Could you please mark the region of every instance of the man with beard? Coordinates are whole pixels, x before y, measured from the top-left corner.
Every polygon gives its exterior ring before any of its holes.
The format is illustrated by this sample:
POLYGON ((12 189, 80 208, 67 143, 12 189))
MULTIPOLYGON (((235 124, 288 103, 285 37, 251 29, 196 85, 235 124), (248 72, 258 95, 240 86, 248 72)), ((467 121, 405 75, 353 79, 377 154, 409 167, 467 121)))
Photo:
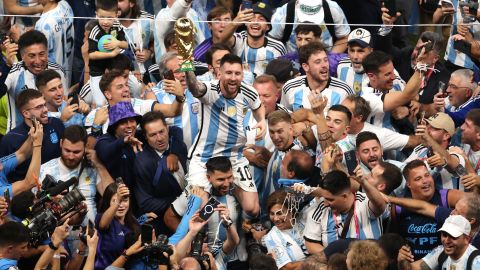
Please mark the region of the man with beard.
POLYGON ((83 126, 86 112, 87 114, 90 110, 89 106, 84 101, 79 99, 77 103, 72 103, 73 98, 71 98, 67 101, 64 100, 64 90, 60 74, 53 70, 44 70, 36 78, 36 86, 42 94, 45 99, 49 113, 49 116, 58 118, 64 122, 65 127, 73 125, 78 125, 83 126))
POLYGON ((44 181, 47 175, 53 176, 56 181, 66 181, 75 176, 79 181, 74 185, 69 188, 77 187, 84 196, 88 211, 83 224, 85 227, 88 220, 94 221, 97 211, 95 200, 96 193, 102 195, 106 187, 114 182, 107 170, 98 159, 95 150, 86 148, 87 138, 87 134, 82 126, 73 125, 66 128, 60 142, 61 153, 60 157, 51 160, 41 165, 39 179, 40 183, 44 181))
POLYGON ((252 87, 242 83, 243 75, 242 61, 237 55, 227 54, 222 58, 220 66, 220 80, 203 83, 198 81, 193 71, 186 72, 187 83, 189 91, 202 102, 200 113, 203 117, 201 121, 200 130, 189 153, 190 164, 187 179, 189 184, 204 187, 208 186, 208 180, 205 176, 205 163, 210 157, 220 155, 229 157, 233 165, 236 186, 235 193, 245 213, 253 217, 257 216, 259 212, 258 196, 256 187, 251 175, 248 161, 243 155, 243 149, 246 142, 246 137, 244 131, 244 120, 249 107, 257 123, 252 129, 257 129, 256 141, 262 139, 266 134, 265 109, 260 100, 257 91, 252 87))
MULTIPOLYGON (((48 117, 48 110, 45 100, 42 95, 38 90, 30 89, 25 89, 18 95, 16 104, 19 111, 21 111, 24 121, 19 125, 3 137, 0 143, 0 157, 6 156, 15 152, 22 146, 29 136, 29 132, 35 121, 40 122, 43 126, 43 141, 41 147, 41 161, 44 163, 60 156, 60 145, 59 143, 65 129, 63 124, 58 118, 48 117)), ((21 179, 24 179, 31 161, 28 159, 20 165, 7 176, 10 182, 15 182, 21 179)))
POLYGON ((180 128, 175 126, 168 127, 164 118, 160 112, 149 112, 143 116, 141 127, 147 143, 141 152, 137 154, 134 166, 136 183, 134 189, 140 214, 151 212, 155 213, 159 217, 151 223, 154 227, 157 234, 170 234, 163 221, 163 217, 168 207, 181 193, 185 187, 184 180, 186 171, 187 151, 185 144, 182 144, 180 128), (174 170, 169 169, 168 158, 172 155, 178 155, 174 170), (180 153, 172 154, 172 147, 170 144, 174 142, 181 144, 180 153))
POLYGON ((15 106, 15 101, 18 95, 27 88, 36 89, 35 78, 39 73, 47 69, 52 69, 56 71, 60 74, 62 83, 66 88, 67 86, 64 73, 60 65, 48 61, 48 43, 44 34, 36 30, 32 30, 25 33, 21 36, 18 42, 19 51, 22 59, 23 60, 13 65, 6 79, 5 84, 7 88, 8 98, 8 113, 7 132, 11 130, 21 123, 22 119, 22 114, 19 108, 15 106))
POLYGON ((354 94, 351 88, 343 82, 329 75, 329 65, 326 48, 320 42, 311 42, 299 48, 299 55, 300 63, 306 74, 306 75, 295 78, 286 82, 282 90, 281 104, 290 110, 295 111, 301 108, 311 109, 311 105, 307 97, 312 90, 320 91, 323 96, 327 98, 328 102, 324 109, 328 110, 333 105, 339 104, 344 100, 346 96, 354 94))
POLYGON ((152 58, 153 52, 154 28, 154 16, 142 10, 141 10, 136 0, 118 0, 118 12, 119 22, 124 26, 123 30, 130 45, 134 50, 136 60, 135 63, 135 69, 140 71, 143 75, 151 62, 150 59, 152 58))
POLYGON ((237 16, 232 23, 227 25, 221 35, 221 42, 229 45, 235 54, 242 58, 244 63, 248 64, 250 71, 258 76, 264 73, 269 61, 278 58, 282 55, 286 54, 286 48, 281 42, 265 35, 271 28, 269 23, 271 19, 272 13, 271 8, 266 4, 262 2, 253 3, 252 9, 246 9, 240 10, 237 16), (238 26, 247 21, 251 23, 246 24, 247 30, 240 33, 234 33, 238 26))
MULTIPOLYGON (((439 245, 437 230, 437 223, 434 218, 425 216, 397 206, 392 209, 392 229, 408 240, 411 247, 412 253, 416 260, 423 257, 433 249, 439 245)), ((416 199, 440 206, 454 208, 458 200, 462 197, 464 193, 458 190, 449 190, 443 189, 439 190, 435 188, 434 180, 424 162, 420 160, 414 160, 406 164, 403 170, 403 175, 406 180, 407 189, 404 197, 416 199)))

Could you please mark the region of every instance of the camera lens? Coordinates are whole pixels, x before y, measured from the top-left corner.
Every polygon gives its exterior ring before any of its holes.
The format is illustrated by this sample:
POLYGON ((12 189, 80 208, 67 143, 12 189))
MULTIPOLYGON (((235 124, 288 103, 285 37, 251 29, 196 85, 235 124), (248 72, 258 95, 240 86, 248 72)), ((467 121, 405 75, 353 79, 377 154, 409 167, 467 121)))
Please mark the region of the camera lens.
POLYGON ((85 198, 77 188, 75 188, 64 196, 58 203, 60 205, 62 213, 63 212, 74 207, 85 199, 85 198))

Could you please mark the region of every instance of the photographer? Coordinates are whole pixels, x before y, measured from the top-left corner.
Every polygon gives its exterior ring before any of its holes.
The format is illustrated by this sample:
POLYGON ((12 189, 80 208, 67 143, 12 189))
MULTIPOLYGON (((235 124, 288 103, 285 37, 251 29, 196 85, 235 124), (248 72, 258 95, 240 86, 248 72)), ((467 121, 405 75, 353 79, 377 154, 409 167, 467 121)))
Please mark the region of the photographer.
POLYGON ((18 261, 27 251, 28 247, 29 233, 27 228, 20 223, 9 221, 0 226, 0 270, 14 269, 18 269, 17 265, 18 261))
POLYGON ((125 184, 120 184, 112 183, 106 188, 100 205, 98 209, 99 214, 96 216, 95 224, 99 231, 99 237, 101 244, 97 249, 99 256, 96 257, 95 262, 95 270, 102 270, 113 263, 115 259, 119 257, 124 250, 125 244, 125 236, 130 233, 139 233, 139 227, 136 219, 133 215, 130 205, 130 192, 128 188, 125 184))
POLYGON ((113 183, 113 180, 108 172, 101 162, 97 158, 95 150, 86 148, 87 140, 87 133, 81 126, 73 125, 65 129, 62 139, 60 140, 61 156, 43 164, 40 168, 40 174, 39 181, 43 182, 47 174, 52 176, 56 180, 66 181, 73 177, 78 177, 78 182, 70 187, 70 190, 77 186, 85 198, 88 211, 87 215, 82 224, 86 225, 87 219, 93 221, 95 218, 97 211, 95 200, 96 193, 103 195, 105 189, 109 184, 113 183))
POLYGON ((63 249, 62 245, 64 240, 66 239, 70 232, 70 227, 68 224, 68 218, 61 226, 57 226, 51 237, 51 241, 48 245, 48 248, 43 252, 41 256, 38 260, 35 266, 35 270, 46 269, 50 263, 55 264, 60 263, 60 255, 56 252, 60 251, 59 248, 63 249))

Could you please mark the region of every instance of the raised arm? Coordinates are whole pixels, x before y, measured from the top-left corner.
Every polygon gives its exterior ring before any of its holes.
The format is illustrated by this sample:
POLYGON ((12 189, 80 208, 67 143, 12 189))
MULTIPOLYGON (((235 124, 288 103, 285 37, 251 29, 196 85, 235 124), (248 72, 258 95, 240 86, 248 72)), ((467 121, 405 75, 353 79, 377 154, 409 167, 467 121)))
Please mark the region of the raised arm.
POLYGON ((191 92, 194 97, 199 98, 206 94, 207 88, 207 86, 202 82, 198 81, 194 72, 192 71, 187 71, 186 74, 187 83, 189 91, 191 92))
POLYGON ((386 196, 388 202, 389 202, 407 209, 410 211, 429 217, 434 218, 435 216, 435 211, 438 206, 425 201, 415 199, 407 198, 402 198, 390 196, 386 196))
POLYGON ((359 164, 355 170, 356 175, 355 180, 357 180, 366 194, 369 200, 369 205, 370 209, 376 217, 380 216, 386 209, 387 205, 382 195, 379 190, 370 183, 363 175, 363 170, 359 164))

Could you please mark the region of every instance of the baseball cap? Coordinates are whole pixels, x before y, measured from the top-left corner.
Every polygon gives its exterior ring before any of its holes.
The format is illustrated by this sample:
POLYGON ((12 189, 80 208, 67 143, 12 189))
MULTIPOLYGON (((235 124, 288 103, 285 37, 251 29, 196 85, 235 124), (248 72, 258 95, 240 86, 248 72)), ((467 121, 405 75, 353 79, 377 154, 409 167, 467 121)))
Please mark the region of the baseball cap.
POLYGON ((467 235, 469 235, 471 230, 471 226, 467 219, 464 217, 460 215, 450 215, 445 221, 443 225, 438 231, 442 231, 447 233, 453 237, 458 237, 462 235, 462 234, 467 235))
POLYGON ((372 46, 370 44, 371 38, 371 34, 368 30, 361 28, 357 28, 352 31, 349 35, 347 40, 348 44, 356 43, 357 44, 364 48, 372 46))
POLYGON ((455 132, 455 126, 454 122, 451 117, 447 114, 443 112, 439 112, 424 120, 428 123, 433 127, 437 129, 442 129, 446 131, 452 137, 455 132))
POLYGON ((294 78, 294 77, 298 72, 293 66, 292 62, 290 60, 282 58, 278 58, 269 62, 267 66, 266 67, 265 74, 268 74, 274 76, 278 82, 285 82, 289 80, 294 78))
POLYGON ((320 24, 323 22, 324 18, 324 13, 322 7, 322 0, 298 0, 297 12, 296 14, 298 17, 298 21, 301 22, 311 22, 316 24, 320 24))
POLYGON ((254 4, 253 3, 252 10, 253 8, 253 13, 258 13, 265 17, 266 21, 270 22, 273 13, 272 12, 272 8, 266 4, 262 2, 258 2, 254 4))

